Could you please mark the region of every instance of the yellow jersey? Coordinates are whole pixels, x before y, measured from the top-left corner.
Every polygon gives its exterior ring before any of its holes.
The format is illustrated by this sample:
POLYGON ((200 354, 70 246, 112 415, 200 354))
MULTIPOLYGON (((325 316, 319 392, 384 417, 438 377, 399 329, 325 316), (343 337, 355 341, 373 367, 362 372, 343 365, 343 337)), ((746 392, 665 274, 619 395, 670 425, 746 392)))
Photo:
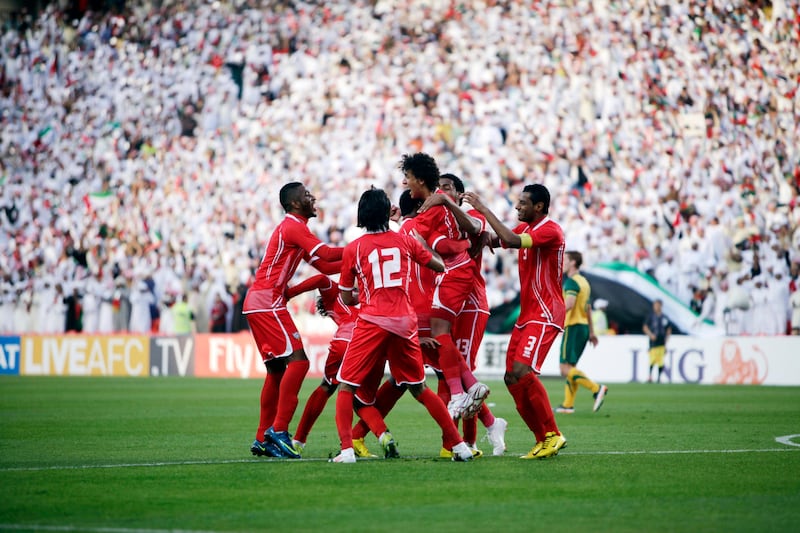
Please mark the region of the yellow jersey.
POLYGON ((563 284, 563 293, 565 298, 569 295, 574 295, 576 299, 575 305, 567 313, 565 319, 565 327, 579 324, 588 325, 587 307, 590 299, 591 289, 588 280, 579 273, 571 277, 565 277, 563 284))

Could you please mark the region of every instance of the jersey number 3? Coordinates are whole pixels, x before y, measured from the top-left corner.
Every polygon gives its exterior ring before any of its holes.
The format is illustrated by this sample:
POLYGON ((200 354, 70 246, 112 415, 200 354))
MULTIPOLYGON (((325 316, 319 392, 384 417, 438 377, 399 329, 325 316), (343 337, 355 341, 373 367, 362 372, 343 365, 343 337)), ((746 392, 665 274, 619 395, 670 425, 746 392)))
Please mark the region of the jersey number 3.
POLYGON ((384 249, 375 249, 369 254, 368 259, 372 268, 372 276, 375 289, 383 288, 398 287, 402 286, 402 278, 395 276, 400 270, 401 266, 400 257, 400 250, 397 248, 386 248, 384 249))

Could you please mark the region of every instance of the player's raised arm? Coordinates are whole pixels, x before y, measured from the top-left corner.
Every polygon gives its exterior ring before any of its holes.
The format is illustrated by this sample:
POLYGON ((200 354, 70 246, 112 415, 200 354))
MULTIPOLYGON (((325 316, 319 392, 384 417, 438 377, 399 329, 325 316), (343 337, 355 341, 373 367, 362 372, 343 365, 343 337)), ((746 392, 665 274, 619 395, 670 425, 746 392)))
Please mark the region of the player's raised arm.
POLYGON ((471 205, 480 213, 485 217, 487 222, 495 232, 498 239, 508 248, 522 248, 522 240, 521 236, 513 232, 510 228, 506 227, 488 207, 484 204, 475 192, 465 192, 462 196, 463 200, 471 205))

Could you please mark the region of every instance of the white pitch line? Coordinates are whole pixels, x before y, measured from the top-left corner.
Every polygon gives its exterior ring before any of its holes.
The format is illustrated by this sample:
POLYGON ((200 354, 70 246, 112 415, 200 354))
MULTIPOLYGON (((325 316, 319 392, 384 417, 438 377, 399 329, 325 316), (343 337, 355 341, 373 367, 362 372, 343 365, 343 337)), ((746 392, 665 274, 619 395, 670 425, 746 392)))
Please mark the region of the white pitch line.
POLYGON ((264 462, 257 459, 238 459, 236 460, 208 460, 186 461, 163 462, 141 463, 130 463, 89 465, 58 465, 46 466, 20 467, 0 468, 0 472, 29 471, 66 470, 99 469, 128 468, 153 467, 178 466, 208 465, 264 462))
POLYGON ((767 449, 739 449, 717 450, 650 450, 613 451, 595 452, 575 452, 565 451, 564 454, 577 455, 646 455, 691 454, 710 454, 717 453, 722 454, 745 453, 793 452, 794 451, 800 451, 800 449, 782 448, 769 448, 767 449))
POLYGON ((131 528, 98 527, 72 526, 33 525, 19 524, 0 524, 0 530, 24 530, 65 532, 80 531, 99 533, 220 533, 213 531, 192 530, 174 529, 153 529, 131 528))
MULTIPOLYGON (((193 461, 158 462, 148 463, 132 463, 89 465, 61 465, 0 468, 0 472, 21 472, 44 471, 127 468, 142 468, 180 466, 207 465, 278 462, 282 463, 301 462, 329 462, 324 458, 311 458, 295 460, 289 460, 268 458, 254 459, 193 461)), ((682 454, 724 454, 747 453, 800 452, 800 447, 793 448, 739 449, 732 449, 714 450, 710 449, 698 450, 641 450, 619 451, 578 451, 564 450, 563 455, 597 456, 610 455, 659 455, 682 454)), ((400 459, 421 460, 439 459, 431 456, 404 456, 400 459)), ((377 459, 360 459, 359 462, 366 460, 372 461, 377 459)), ((507 454, 506 457, 513 457, 515 454, 507 454)))

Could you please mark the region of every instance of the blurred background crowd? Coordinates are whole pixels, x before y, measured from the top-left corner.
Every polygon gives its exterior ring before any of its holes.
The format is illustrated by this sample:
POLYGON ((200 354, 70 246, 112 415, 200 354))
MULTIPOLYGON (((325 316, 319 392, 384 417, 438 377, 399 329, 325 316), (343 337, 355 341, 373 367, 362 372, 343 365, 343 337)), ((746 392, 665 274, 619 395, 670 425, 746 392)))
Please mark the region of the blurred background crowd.
MULTIPOLYGON (((372 0, 309 2, 241 0, 212 2, 119 0, 111 2, 51 2, 35 13, 24 10, 4 15, 0 40, 0 315, 0 332, 123 331, 171 331, 170 308, 181 301, 195 311, 197 331, 235 331, 247 327, 237 311, 272 229, 283 217, 276 193, 285 182, 302 180, 316 196, 319 215, 309 226, 324 241, 341 245, 353 238, 357 199, 371 184, 385 189, 396 202, 403 186, 397 165, 402 154, 423 151, 434 155, 442 171, 457 174, 511 225, 516 199, 524 183, 543 182, 552 192, 551 216, 564 227, 568 248, 583 252, 585 265, 619 260, 647 273, 703 318, 725 324, 729 334, 782 334, 791 332, 792 310, 800 314, 800 97, 800 10, 799 1, 693 0, 610 1, 372 0)), ((495 307, 514 298, 519 290, 514 253, 484 254, 490 304, 495 307)), ((314 303, 300 298, 292 311, 312 313, 314 303)))

